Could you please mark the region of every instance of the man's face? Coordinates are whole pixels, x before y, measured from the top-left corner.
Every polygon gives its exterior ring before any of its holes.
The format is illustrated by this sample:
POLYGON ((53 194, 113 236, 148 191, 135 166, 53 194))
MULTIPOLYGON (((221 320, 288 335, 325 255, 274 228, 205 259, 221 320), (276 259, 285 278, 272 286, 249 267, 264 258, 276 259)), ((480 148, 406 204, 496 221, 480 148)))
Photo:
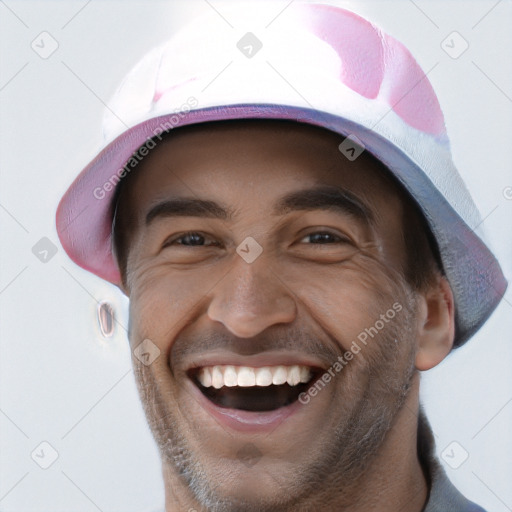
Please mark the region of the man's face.
POLYGON ((201 126, 175 133, 152 150, 128 183, 121 200, 120 213, 131 220, 126 289, 130 299, 130 342, 133 350, 145 339, 158 347, 161 355, 148 366, 134 359, 138 387, 147 417, 167 470, 187 483, 196 500, 210 510, 281 510, 333 484, 348 489, 372 461, 405 400, 414 374, 415 310, 413 295, 402 276, 407 257, 401 222, 404 205, 394 185, 383 177, 381 168, 366 152, 351 163, 337 148, 342 139, 329 132, 305 125, 267 121, 201 126), (317 385, 331 368, 331 380, 317 385), (306 393, 317 382, 316 393, 306 393), (343 356, 352 350, 353 358, 343 356), (304 382, 297 384, 295 374, 304 382))

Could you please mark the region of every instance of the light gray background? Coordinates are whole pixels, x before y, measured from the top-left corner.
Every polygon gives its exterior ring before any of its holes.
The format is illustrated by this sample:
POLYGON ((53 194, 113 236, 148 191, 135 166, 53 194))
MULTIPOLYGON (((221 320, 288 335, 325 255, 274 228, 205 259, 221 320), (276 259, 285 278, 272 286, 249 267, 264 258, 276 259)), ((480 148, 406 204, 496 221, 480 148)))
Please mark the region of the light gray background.
MULTIPOLYGON (((136 394, 126 333, 127 301, 116 289, 72 264, 58 243, 54 219, 57 202, 76 175, 103 145, 100 129, 104 105, 124 75, 145 52, 166 39, 190 18, 209 10, 217 11, 221 24, 224 1, 28 1, 0 0, 1 67, 0 71, 1 143, 0 219, 2 236, 0 282, 0 510, 4 512, 39 511, 150 511, 164 504, 159 458, 136 394), (109 341, 100 336, 95 316, 98 301, 107 300, 113 304, 120 323, 109 341), (30 455, 45 440, 59 453, 56 462, 46 470, 39 468, 30 455), (30 45, 45 30, 60 44, 55 54, 43 60, 30 45), (31 249, 43 237, 48 237, 59 249, 46 264, 37 259, 31 249)), ((455 160, 485 220, 483 226, 509 280, 512 274, 512 197, 512 107, 512 6, 510 1, 380 0, 360 2, 330 2, 366 15, 406 45, 426 71, 435 66, 429 75, 445 113, 455 160), (440 44, 455 30, 470 44, 468 50, 457 59, 450 58, 440 44)), ((512 511, 512 332, 512 293, 510 289, 498 309, 472 341, 422 377, 422 398, 434 429, 439 454, 455 440, 470 457, 455 471, 445 463, 450 478, 467 496, 493 512, 512 511)), ((275 0, 268 7, 273 16, 285 16, 289 1, 275 0)), ((233 45, 244 34, 233 27, 233 45)))

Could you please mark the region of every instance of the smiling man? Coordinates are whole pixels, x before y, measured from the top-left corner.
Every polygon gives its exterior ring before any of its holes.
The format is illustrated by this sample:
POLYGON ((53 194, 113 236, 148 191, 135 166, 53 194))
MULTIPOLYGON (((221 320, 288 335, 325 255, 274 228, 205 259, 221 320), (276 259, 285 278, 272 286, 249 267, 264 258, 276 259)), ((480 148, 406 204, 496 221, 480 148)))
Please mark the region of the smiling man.
POLYGON ((432 434, 419 402, 419 372, 434 367, 483 325, 507 287, 497 261, 467 223, 479 217, 450 159, 442 114, 430 84, 405 48, 365 20, 345 10, 321 5, 290 6, 287 21, 261 41, 249 31, 238 41, 230 36, 212 38, 212 48, 197 41, 198 27, 187 30, 143 59, 122 84, 106 119, 106 132, 118 136, 80 175, 60 203, 56 221, 63 246, 76 263, 120 287, 130 300, 130 345, 148 358, 133 358, 135 376, 147 419, 161 455, 166 494, 166 512, 187 511, 244 512, 263 511, 483 511, 453 488, 435 457, 432 434), (234 56, 238 59, 222 84, 212 85, 212 61, 234 56), (248 61, 257 47, 266 48, 266 60, 248 61), (293 96, 290 85, 304 93, 293 96))
POLYGON ((180 128, 151 152, 121 187, 114 231, 125 292, 130 298, 131 341, 150 339, 164 355, 149 365, 137 365, 137 379, 150 424, 161 451, 168 485, 182 478, 189 488, 177 488, 182 511, 197 495, 209 510, 301 510, 386 509, 421 510, 428 489, 415 451, 418 404, 418 377, 413 368, 427 369, 440 361, 450 350, 453 339, 453 299, 444 279, 433 272, 434 262, 423 231, 413 228, 406 244, 405 229, 415 211, 378 162, 367 153, 351 163, 337 150, 342 138, 326 130, 290 122, 252 120, 180 128), (398 303, 396 317, 351 361, 323 392, 306 404, 298 402, 299 392, 304 392, 346 352, 364 329, 373 325, 398 303), (422 272, 433 282, 416 299, 404 276, 422 272), (408 246, 420 246, 427 262, 421 270, 418 261, 410 261, 408 246), (245 246, 258 257, 250 263, 241 251, 245 246))

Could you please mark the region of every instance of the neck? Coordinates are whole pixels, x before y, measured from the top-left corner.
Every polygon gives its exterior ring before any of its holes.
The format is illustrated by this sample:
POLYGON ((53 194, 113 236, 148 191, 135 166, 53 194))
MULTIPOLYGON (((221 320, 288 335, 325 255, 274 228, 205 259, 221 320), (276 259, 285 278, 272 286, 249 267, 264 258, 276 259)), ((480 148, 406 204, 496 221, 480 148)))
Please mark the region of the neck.
MULTIPOLYGON (((349 490, 344 485, 343 496, 339 495, 340 484, 333 478, 332 492, 327 496, 325 492, 320 495, 311 496, 307 503, 294 504, 293 512, 309 512, 320 509, 325 512, 395 512, 399 511, 420 512, 424 509, 428 494, 428 485, 418 455, 418 417, 420 413, 419 400, 419 374, 415 374, 408 398, 396 418, 392 428, 388 434, 371 465, 363 476, 349 490)), ((162 468, 165 486, 166 512, 207 512, 196 500, 186 485, 173 468, 164 463, 162 468)), ((429 427, 422 424, 422 430, 429 427)), ((281 506, 280 511, 284 512, 281 506)))
MULTIPOLYGON (((322 507, 324 511, 349 512, 395 512, 399 511, 420 512, 424 509, 429 490, 429 486, 425 477, 424 470, 418 456, 418 423, 420 411, 419 400, 419 374, 416 374, 406 401, 395 419, 394 423, 369 468, 350 490, 345 491, 343 500, 345 505, 340 506, 340 497, 334 492, 328 507, 322 507)), ((315 510, 314 506, 303 510, 315 510)))

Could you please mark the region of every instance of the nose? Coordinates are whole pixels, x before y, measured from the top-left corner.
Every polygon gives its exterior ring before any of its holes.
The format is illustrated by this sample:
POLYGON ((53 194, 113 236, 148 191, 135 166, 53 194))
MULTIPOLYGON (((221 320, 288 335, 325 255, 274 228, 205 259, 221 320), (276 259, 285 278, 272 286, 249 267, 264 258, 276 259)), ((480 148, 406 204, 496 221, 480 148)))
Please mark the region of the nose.
POLYGON ((261 257, 249 264, 237 255, 233 266, 224 278, 218 283, 213 292, 213 296, 207 311, 210 319, 221 323, 236 336, 242 338, 256 336, 269 327, 276 324, 293 322, 295 318, 297 309, 293 294, 270 267, 265 259, 261 257))

